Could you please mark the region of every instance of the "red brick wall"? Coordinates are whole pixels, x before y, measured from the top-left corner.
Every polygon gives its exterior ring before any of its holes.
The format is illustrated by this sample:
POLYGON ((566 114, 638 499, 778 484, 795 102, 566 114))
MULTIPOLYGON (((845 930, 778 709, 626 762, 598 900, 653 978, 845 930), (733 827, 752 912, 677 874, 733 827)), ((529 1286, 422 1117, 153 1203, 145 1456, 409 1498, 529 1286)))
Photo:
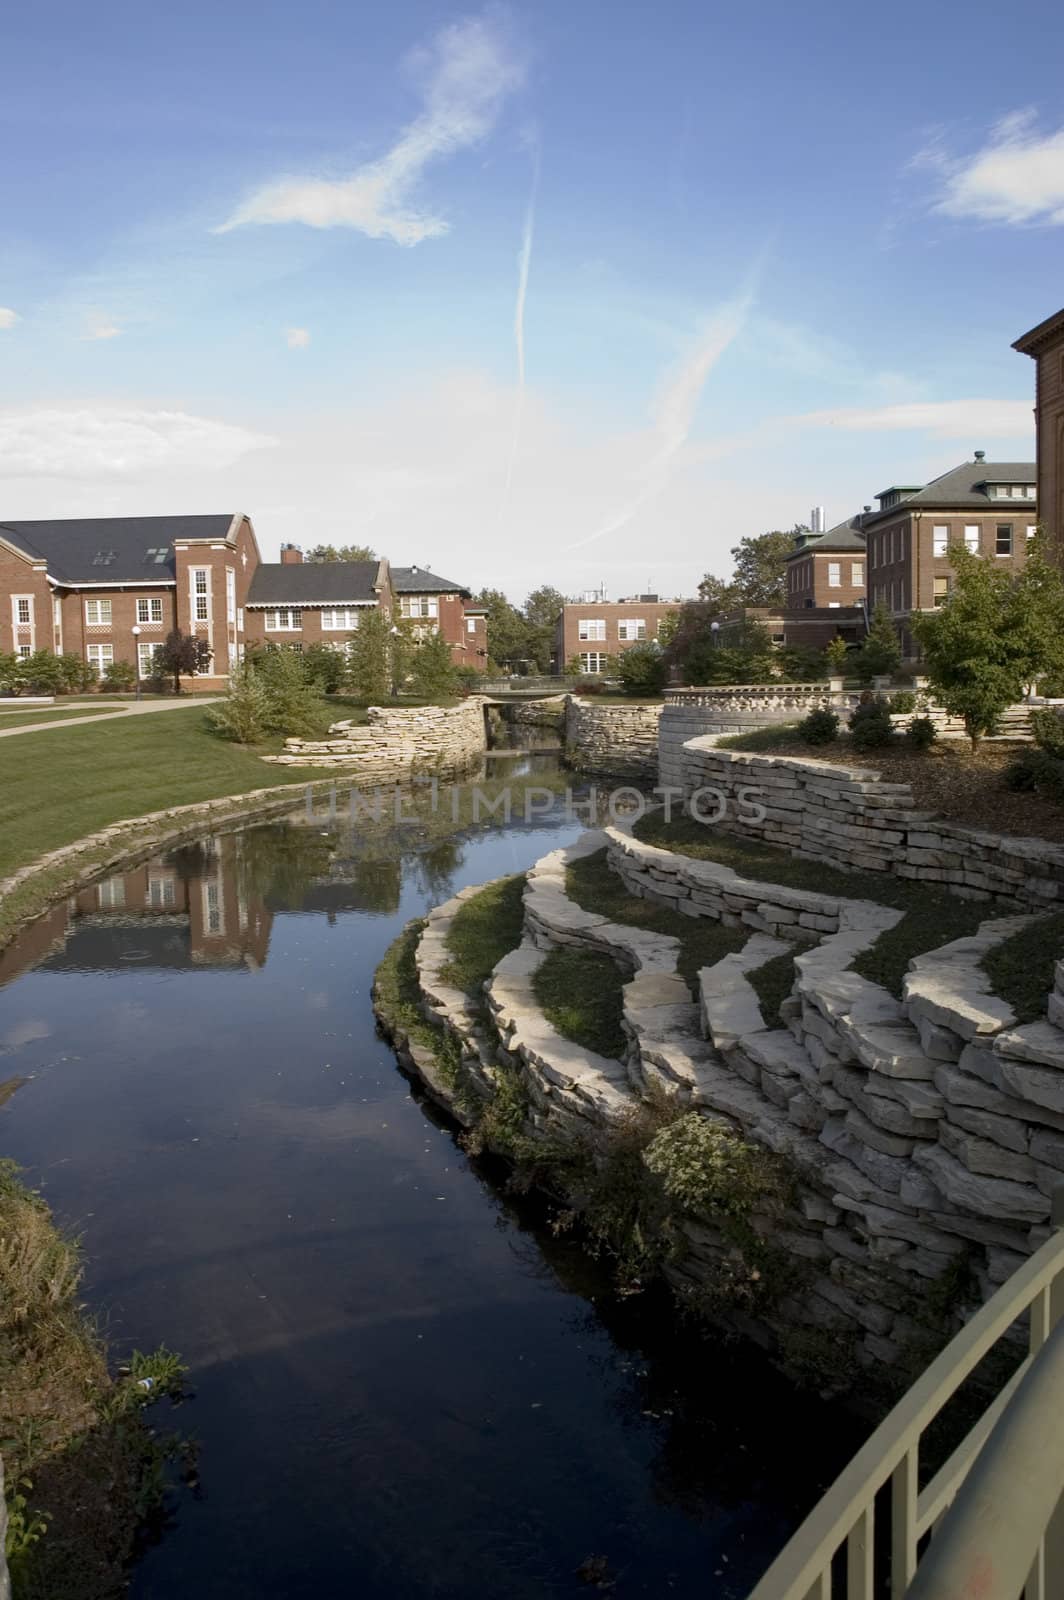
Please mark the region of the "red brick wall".
POLYGON ((52 602, 51 591, 43 570, 36 570, 31 562, 0 545, 0 651, 17 653, 20 645, 28 645, 35 649, 51 649, 53 645, 52 602), (14 596, 26 596, 32 599, 32 625, 23 627, 15 625, 14 596))
POLYGON ((835 551, 816 549, 788 563, 788 605, 791 609, 806 608, 810 604, 817 607, 832 605, 851 606, 865 595, 866 566, 865 553, 860 550, 835 551), (838 564, 839 585, 830 584, 830 566, 838 564))
POLYGON ((594 652, 615 656, 639 641, 635 639, 621 639, 619 633, 620 623, 642 619, 646 625, 646 640, 656 639, 662 621, 679 610, 677 602, 633 602, 568 603, 564 606, 558 629, 558 669, 563 670, 574 656, 594 652), (605 639, 583 640, 579 637, 581 621, 605 621, 605 639))
POLYGON ((1058 553, 1058 559, 1064 560, 1064 328, 1037 357, 1036 404, 1038 501, 1042 519, 1058 553))
POLYGON ((57 648, 88 660, 88 644, 111 644, 114 660, 136 666, 136 656, 132 628, 136 623, 141 629, 141 641, 161 644, 176 624, 174 588, 145 588, 141 590, 58 590, 61 609, 61 643, 57 642, 57 648), (162 601, 162 624, 138 623, 137 599, 155 599, 162 601), (86 619, 86 602, 90 600, 105 600, 111 603, 111 624, 89 624, 86 619))
POLYGON ((935 578, 951 578, 955 571, 947 556, 935 556, 935 526, 948 528, 947 543, 963 543, 966 526, 979 528, 979 555, 1009 571, 1021 570, 1027 558, 1027 528, 1038 523, 1036 502, 1015 500, 998 503, 993 509, 909 512, 868 529, 869 571, 869 603, 873 606, 881 602, 900 616, 912 609, 932 609, 935 603, 935 578), (996 555, 996 531, 999 524, 1012 526, 1012 555, 1003 558, 996 555))

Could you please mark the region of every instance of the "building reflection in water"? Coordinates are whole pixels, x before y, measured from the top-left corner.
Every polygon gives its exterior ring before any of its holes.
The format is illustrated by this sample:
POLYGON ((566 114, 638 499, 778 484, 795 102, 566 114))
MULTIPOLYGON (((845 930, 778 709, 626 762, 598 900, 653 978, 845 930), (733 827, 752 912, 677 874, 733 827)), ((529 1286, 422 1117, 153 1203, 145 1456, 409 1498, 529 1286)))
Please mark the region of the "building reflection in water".
MULTIPOLYGON (((257 970, 266 964, 275 913, 324 913, 331 922, 347 912, 390 914, 399 906, 403 866, 397 852, 360 859, 352 841, 298 818, 198 840, 96 881, 52 907, 0 951, 0 987, 31 969, 55 972, 119 970, 257 970)), ((443 880, 453 868, 454 859, 443 849, 426 852, 427 857, 449 856, 425 862, 424 870, 443 880)))

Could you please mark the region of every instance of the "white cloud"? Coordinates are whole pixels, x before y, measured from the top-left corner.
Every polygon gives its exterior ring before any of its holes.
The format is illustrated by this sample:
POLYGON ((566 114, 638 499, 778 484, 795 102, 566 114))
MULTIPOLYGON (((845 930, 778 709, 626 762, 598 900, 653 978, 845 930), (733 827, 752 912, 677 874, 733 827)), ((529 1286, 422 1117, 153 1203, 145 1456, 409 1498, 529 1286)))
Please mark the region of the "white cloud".
POLYGON ((20 320, 18 314, 11 308, 0 306, 0 330, 6 330, 12 327, 20 320))
POLYGON ((984 146, 967 158, 953 158, 939 145, 921 154, 916 164, 937 169, 943 177, 942 191, 933 209, 948 216, 1016 225, 1038 223, 1064 225, 1064 128, 1042 134, 1037 130, 1033 111, 1020 111, 1003 118, 992 129, 984 146))
POLYGON ((856 432, 922 431, 937 439, 1023 438, 1033 440, 1034 426, 1031 402, 1024 400, 995 400, 987 397, 938 402, 912 402, 869 408, 841 408, 808 413, 788 419, 791 423, 816 427, 830 427, 856 432))
POLYGON ((286 330, 285 338, 289 349, 306 349, 312 340, 309 331, 304 328, 293 327, 286 330))
POLYGON ((235 425, 179 412, 111 409, 67 411, 40 409, 31 411, 0 411, 0 453, 6 477, 131 478, 169 469, 216 469, 228 467, 245 453, 274 444, 272 439, 235 425))
POLYGON ((109 340, 121 335, 122 329, 109 317, 103 314, 92 314, 88 320, 86 331, 82 336, 82 341, 90 341, 109 340))
POLYGON ((223 233, 243 225, 298 222, 314 228, 350 227, 376 238, 388 238, 408 247, 449 231, 446 220, 409 202, 410 193, 430 164, 479 143, 491 131, 506 95, 521 84, 523 65, 496 21, 483 17, 466 18, 443 29, 419 60, 425 77, 423 109, 384 156, 341 179, 298 175, 279 179, 255 191, 217 231, 223 233))

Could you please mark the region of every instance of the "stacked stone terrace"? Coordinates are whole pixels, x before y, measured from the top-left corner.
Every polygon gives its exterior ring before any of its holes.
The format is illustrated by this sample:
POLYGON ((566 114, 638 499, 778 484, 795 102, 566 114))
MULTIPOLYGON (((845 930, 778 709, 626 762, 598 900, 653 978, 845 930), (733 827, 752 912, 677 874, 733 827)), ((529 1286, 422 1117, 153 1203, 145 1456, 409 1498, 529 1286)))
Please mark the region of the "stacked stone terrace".
MULTIPOLYGON (((1032 919, 991 913, 976 934, 913 960, 901 1000, 849 969, 853 959, 901 916, 895 908, 749 880, 715 863, 679 856, 638 841, 624 828, 608 828, 544 858, 528 877, 523 944, 500 962, 487 988, 490 1022, 442 979, 449 923, 469 891, 431 914, 417 957, 426 1013, 456 1035, 477 1095, 493 1095, 500 1065, 520 1071, 534 1105, 530 1132, 596 1133, 651 1094, 667 1096, 788 1157, 798 1177, 798 1203, 783 1217, 764 1221, 767 1234, 806 1269, 800 1292, 766 1308, 750 1332, 808 1327, 844 1337, 867 1363, 896 1363, 925 1334, 919 1311, 931 1287, 963 1256, 985 1297, 1046 1237, 1052 1194, 1064 1180, 1064 968, 1059 970, 1046 1019, 1023 1026, 990 990, 979 963, 986 951, 1032 919), (565 893, 565 866, 606 843, 610 863, 630 890, 692 917, 710 917, 751 932, 742 950, 701 971, 697 1002, 677 970, 678 940, 620 924, 575 905, 565 893), (532 979, 548 948, 571 943, 609 953, 624 971, 625 1060, 607 1061, 561 1037, 538 1011, 532 979), (795 983, 783 1006, 785 1027, 767 1027, 748 973, 787 950, 795 954, 795 983)), ((694 1288, 714 1280, 730 1247, 709 1218, 691 1218, 688 1250, 671 1271, 677 1281, 694 1288)), ((437 1099, 452 1104, 452 1089, 425 1074, 437 1099)))
POLYGON ((388 778, 409 772, 427 771, 460 772, 474 763, 488 748, 483 697, 471 696, 455 707, 369 707, 365 725, 342 719, 333 724, 322 740, 286 739, 284 754, 264 758, 284 767, 353 768, 361 779, 388 778))

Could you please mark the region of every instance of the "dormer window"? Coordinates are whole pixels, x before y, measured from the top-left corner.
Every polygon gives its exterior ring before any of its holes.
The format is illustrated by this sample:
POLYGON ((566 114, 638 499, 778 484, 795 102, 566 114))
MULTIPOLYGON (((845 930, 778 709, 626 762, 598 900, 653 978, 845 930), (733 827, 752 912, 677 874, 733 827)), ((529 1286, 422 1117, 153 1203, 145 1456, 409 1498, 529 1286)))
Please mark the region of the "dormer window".
POLYGON ((92 565, 98 567, 108 566, 115 561, 117 553, 113 550, 98 550, 93 558, 92 565))
POLYGON ((169 554, 169 547, 153 547, 146 550, 145 560, 146 564, 162 564, 166 562, 169 554))

